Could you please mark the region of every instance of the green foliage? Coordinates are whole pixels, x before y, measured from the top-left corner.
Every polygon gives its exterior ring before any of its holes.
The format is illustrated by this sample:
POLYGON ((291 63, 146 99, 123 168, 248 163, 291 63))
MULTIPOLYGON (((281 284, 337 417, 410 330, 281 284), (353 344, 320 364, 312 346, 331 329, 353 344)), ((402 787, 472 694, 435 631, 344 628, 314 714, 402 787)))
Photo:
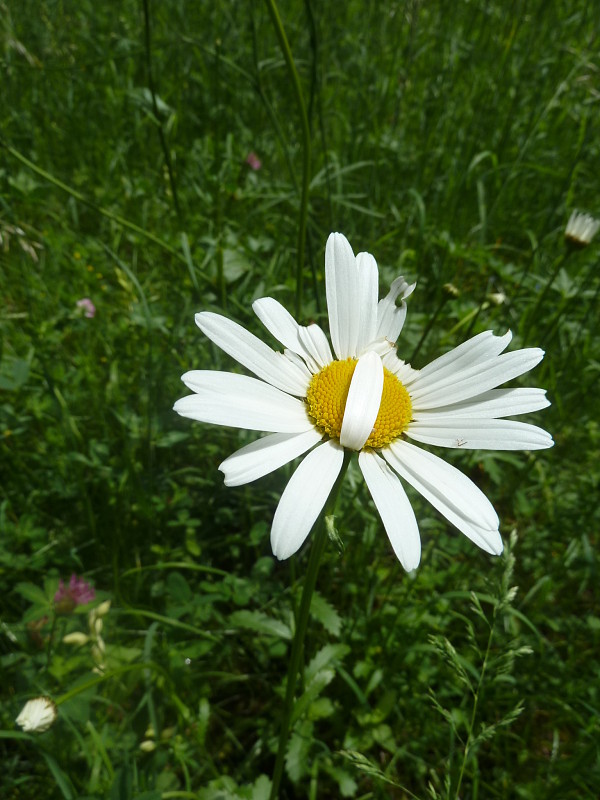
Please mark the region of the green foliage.
MULTIPOLYGON (((183 421, 171 411, 187 369, 231 369, 233 363, 194 327, 193 312, 213 308, 263 335, 249 305, 266 294, 293 308, 302 157, 295 97, 265 5, 176 1, 150 4, 150 51, 146 49, 142 3, 5 2, 0 4, 1 113, 0 118, 0 577, 1 613, 0 796, 9 798, 265 800, 269 797, 286 671, 307 554, 294 566, 274 562, 269 549, 269 524, 290 467, 243 488, 224 488, 218 464, 253 435, 183 421), (56 700, 59 718, 46 733, 22 733, 13 722, 27 699, 43 694, 56 700), (96 601, 62 617, 54 612, 53 593, 75 571, 96 586, 96 601), (245 160, 251 151, 263 162, 256 171, 245 160), (95 317, 76 303, 90 297, 95 317)), ((417 367, 483 329, 513 330, 513 346, 542 345, 548 353, 531 382, 547 388, 553 405, 537 421, 553 433, 557 447, 541 453, 451 453, 448 457, 488 494, 499 512, 508 553, 496 560, 478 551, 412 494, 423 538, 423 561, 415 576, 402 573, 356 470, 350 467, 312 604, 303 671, 296 695, 281 798, 462 798, 466 800, 595 800, 600 794, 600 732, 598 562, 600 431, 596 412, 600 368, 598 244, 566 254, 563 225, 575 206, 599 216, 597 171, 600 155, 597 10, 592 2, 358 2, 342 4, 287 3, 279 8, 302 81, 313 138, 302 322, 324 319, 323 246, 330 230, 344 231, 356 249, 376 254, 384 287, 401 272, 418 282, 398 352, 417 367)))

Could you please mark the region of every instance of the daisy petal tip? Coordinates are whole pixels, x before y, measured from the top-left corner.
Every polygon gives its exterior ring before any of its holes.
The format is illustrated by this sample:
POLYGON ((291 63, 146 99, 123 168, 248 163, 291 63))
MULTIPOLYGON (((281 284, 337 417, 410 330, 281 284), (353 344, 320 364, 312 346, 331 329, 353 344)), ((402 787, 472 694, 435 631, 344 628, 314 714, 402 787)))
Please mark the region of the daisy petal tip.
POLYGON ((401 562, 404 569, 407 573, 411 573, 416 571, 420 564, 421 556, 421 552, 408 558, 404 558, 401 562))

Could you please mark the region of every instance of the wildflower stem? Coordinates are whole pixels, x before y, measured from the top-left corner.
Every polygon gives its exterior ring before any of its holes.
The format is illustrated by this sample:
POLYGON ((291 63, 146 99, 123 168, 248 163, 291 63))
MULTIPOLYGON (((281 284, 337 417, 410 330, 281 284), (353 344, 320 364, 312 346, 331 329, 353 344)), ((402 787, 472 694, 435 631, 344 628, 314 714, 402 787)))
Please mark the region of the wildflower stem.
POLYGON ((276 800, 282 776, 285 754, 288 741, 297 679, 301 664, 312 597, 315 586, 321 559, 327 540, 327 525, 326 518, 334 514, 341 484, 348 467, 351 453, 346 450, 342 468, 330 495, 329 500, 316 525, 312 540, 309 559, 297 618, 288 667, 285 698, 278 747, 271 788, 270 800, 276 800))
POLYGON ((46 671, 48 671, 50 666, 53 644, 54 637, 56 629, 57 619, 57 614, 53 613, 51 628, 49 636, 46 658, 46 671))
POLYGON ((293 58, 289 44, 275 0, 266 0, 267 7, 289 72, 299 111, 301 120, 303 152, 303 169, 298 230, 295 311, 299 319, 302 303, 304 258, 308 209, 308 198, 310 174, 311 152, 311 139, 309 122, 299 76, 293 58))
POLYGON ((493 616, 482 666, 476 690, 474 694, 474 698, 467 739, 464 750, 462 762, 454 795, 455 800, 459 800, 460 796, 460 791, 465 770, 471 754, 473 734, 479 703, 482 691, 490 654, 492 642, 493 641, 498 609, 498 604, 495 604, 493 612, 493 616))
POLYGON ((179 221, 181 222, 181 215, 175 179, 170 155, 165 136, 157 101, 152 66, 151 32, 150 13, 148 0, 142 0, 144 15, 144 39, 145 55, 148 86, 151 95, 153 115, 157 126, 160 143, 163 153, 168 174, 174 208, 179 221))
POLYGON ((523 334, 523 345, 526 344, 533 322, 538 319, 538 315, 542 307, 544 301, 550 289, 557 277, 561 269, 572 252, 571 248, 567 248, 564 254, 558 258, 554 269, 550 277, 546 283, 533 308, 527 316, 523 334))

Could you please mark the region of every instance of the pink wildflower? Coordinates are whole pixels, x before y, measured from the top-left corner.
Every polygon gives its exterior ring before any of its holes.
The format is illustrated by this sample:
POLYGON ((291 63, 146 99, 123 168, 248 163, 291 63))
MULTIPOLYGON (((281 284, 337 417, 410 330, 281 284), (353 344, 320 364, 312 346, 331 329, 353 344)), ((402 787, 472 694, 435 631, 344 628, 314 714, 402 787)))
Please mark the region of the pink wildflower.
POLYGON ((96 313, 96 308, 94 304, 90 298, 86 297, 78 300, 76 304, 77 307, 84 310, 85 317, 89 318, 93 318, 96 313))
POLYGON ((57 614, 69 614, 79 605, 84 605, 94 600, 95 596, 95 591, 93 587, 82 578, 81 579, 74 572, 71 576, 68 587, 66 587, 62 579, 59 580, 59 585, 54 597, 55 610, 57 614))
POLYGON ((250 152, 246 159, 246 163, 252 170, 257 171, 261 169, 262 163, 258 156, 254 152, 250 152))

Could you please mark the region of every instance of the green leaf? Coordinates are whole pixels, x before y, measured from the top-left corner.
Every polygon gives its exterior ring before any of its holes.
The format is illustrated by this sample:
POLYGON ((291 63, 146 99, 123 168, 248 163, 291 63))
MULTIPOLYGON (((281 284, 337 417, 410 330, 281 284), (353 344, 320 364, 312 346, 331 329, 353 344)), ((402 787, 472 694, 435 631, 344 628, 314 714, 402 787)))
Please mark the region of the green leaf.
POLYGON ((305 675, 308 683, 316 676, 316 674, 320 671, 331 664, 334 661, 341 661, 350 651, 350 646, 342 644, 328 644, 321 648, 311 660, 307 666, 305 675))
POLYGON ((269 635, 288 640, 292 638, 291 629, 284 623, 258 611, 240 610, 232 614, 229 618, 230 625, 251 630, 263 634, 269 635))
POLYGON ((341 618, 333 606, 323 597, 319 593, 315 591, 312 598, 310 611, 312 616, 319 621, 328 632, 334 636, 339 636, 341 631, 342 622, 341 618))
POLYGON ((306 721, 291 736, 289 742, 285 760, 287 774, 292 782, 297 782, 308 772, 309 754, 312 738, 313 727, 312 723, 306 721))
POLYGON ((53 776, 55 781, 65 800, 74 800, 75 797, 74 790, 68 776, 64 773, 55 760, 49 753, 42 751, 42 755, 46 762, 49 769, 53 776))
POLYGON ((40 587, 34 584, 26 582, 20 582, 13 588, 26 599, 35 604, 47 607, 50 605, 50 601, 48 597, 40 587))

